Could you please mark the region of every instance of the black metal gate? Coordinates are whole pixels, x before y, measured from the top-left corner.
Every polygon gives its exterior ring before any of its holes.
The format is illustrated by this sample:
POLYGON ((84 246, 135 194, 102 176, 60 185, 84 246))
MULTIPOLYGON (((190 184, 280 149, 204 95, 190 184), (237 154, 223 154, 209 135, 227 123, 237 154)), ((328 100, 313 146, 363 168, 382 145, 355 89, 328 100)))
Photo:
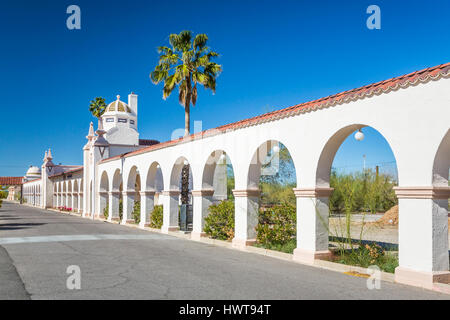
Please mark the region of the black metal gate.
POLYGON ((183 231, 192 231, 193 221, 193 210, 192 205, 184 204, 180 206, 180 230, 183 231))

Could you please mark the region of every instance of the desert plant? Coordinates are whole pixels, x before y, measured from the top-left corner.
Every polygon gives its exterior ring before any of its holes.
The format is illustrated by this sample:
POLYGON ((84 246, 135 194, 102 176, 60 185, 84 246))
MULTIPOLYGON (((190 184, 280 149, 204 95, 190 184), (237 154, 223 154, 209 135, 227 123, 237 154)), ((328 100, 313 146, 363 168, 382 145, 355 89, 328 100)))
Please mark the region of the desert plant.
POLYGON ((140 201, 135 201, 134 204, 132 214, 133 220, 134 218, 135 223, 139 223, 140 221, 140 212, 141 210, 140 201))
POLYGON ((295 184, 283 184, 275 182, 260 182, 261 198, 261 205, 268 206, 280 205, 287 204, 295 207, 296 203, 296 199, 293 190, 295 188, 295 184))
POLYGON ((228 200, 224 200, 216 204, 211 205, 208 210, 209 212, 207 217, 205 217, 205 221, 204 232, 209 236, 214 239, 225 240, 231 240, 234 236, 234 203, 228 200))
POLYGON ((397 256, 385 251, 381 246, 375 243, 370 244, 360 244, 357 249, 347 251, 346 254, 342 255, 337 262, 345 264, 358 266, 366 268, 372 265, 376 265, 382 270, 387 272, 394 273, 395 269, 398 265, 398 260, 397 256))
POLYGON ((393 188, 396 182, 388 175, 380 174, 378 175, 370 169, 363 171, 350 174, 337 174, 334 170, 331 174, 330 179, 330 186, 335 189, 329 201, 330 212, 340 213, 347 212, 349 209, 351 213, 358 212, 368 212, 375 213, 381 211, 386 211, 397 204, 397 200, 393 188), (349 186, 354 189, 350 203, 346 197, 349 191, 349 186))
POLYGON ((104 209, 103 212, 103 216, 104 214, 105 219, 108 219, 109 215, 109 205, 107 204, 104 209))
MULTIPOLYGON (((352 195, 357 188, 353 186, 347 186, 343 189, 348 193, 347 195, 350 199, 346 200, 346 204, 347 210, 344 219, 344 228, 341 223, 340 223, 335 226, 334 234, 330 229, 328 224, 321 216, 316 206, 316 213, 319 218, 327 229, 329 234, 337 246, 339 257, 337 262, 345 264, 367 267, 371 265, 377 265, 381 270, 393 273, 398 264, 398 257, 392 253, 388 252, 382 247, 376 243, 366 244, 363 242, 362 237, 365 226, 364 215, 360 229, 360 239, 355 241, 351 236, 350 229, 351 228, 352 216, 349 211, 349 205, 352 201, 352 195)), ((342 222, 340 218, 338 222, 342 222)))
POLYGON ((150 227, 152 228, 161 229, 161 228, 163 224, 163 206, 159 205, 155 206, 154 207, 154 208, 150 215, 150 227))

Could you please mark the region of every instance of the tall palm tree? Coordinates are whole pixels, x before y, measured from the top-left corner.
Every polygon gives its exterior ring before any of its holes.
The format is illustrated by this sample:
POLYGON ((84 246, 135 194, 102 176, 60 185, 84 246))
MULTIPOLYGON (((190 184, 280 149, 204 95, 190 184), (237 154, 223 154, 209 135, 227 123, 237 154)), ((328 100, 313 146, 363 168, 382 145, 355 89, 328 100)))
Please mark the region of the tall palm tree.
POLYGON ((103 113, 104 113, 107 106, 104 98, 100 97, 96 97, 95 99, 90 102, 90 104, 89 109, 93 116, 99 119, 100 119, 103 113))
POLYGON ((197 99, 197 84, 203 85, 206 89, 210 89, 214 94, 216 87, 216 78, 222 70, 222 66, 211 61, 214 58, 219 56, 217 52, 212 51, 207 45, 208 38, 206 34, 197 34, 194 39, 191 31, 183 31, 178 34, 172 34, 168 37, 171 48, 164 46, 158 47, 158 52, 160 55, 158 64, 150 75, 151 81, 155 84, 164 83, 163 92, 163 99, 168 98, 177 84, 179 89, 179 103, 185 108, 185 136, 190 135, 190 105, 195 106, 197 99))

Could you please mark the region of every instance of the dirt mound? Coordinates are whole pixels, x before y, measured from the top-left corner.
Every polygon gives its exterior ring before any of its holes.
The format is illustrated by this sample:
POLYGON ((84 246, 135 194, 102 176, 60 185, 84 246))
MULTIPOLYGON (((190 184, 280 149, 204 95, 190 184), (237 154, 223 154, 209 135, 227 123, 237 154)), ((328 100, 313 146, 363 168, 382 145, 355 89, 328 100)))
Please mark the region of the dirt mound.
POLYGON ((376 223, 378 224, 385 225, 398 225, 399 218, 398 209, 398 204, 387 211, 386 212, 376 223))
MULTIPOLYGON (((398 205, 397 205, 388 210, 377 222, 376 220, 376 224, 385 225, 398 225, 399 218, 398 209, 398 205)), ((450 227, 450 213, 449 215, 448 222, 450 227)))

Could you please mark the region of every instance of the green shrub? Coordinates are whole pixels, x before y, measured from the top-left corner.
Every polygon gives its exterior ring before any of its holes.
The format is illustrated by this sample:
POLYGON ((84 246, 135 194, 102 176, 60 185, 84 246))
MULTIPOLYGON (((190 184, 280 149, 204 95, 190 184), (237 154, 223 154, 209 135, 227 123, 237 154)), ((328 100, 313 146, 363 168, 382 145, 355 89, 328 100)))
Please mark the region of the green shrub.
POLYGON ((136 201, 135 200, 133 209, 132 213, 132 216, 136 224, 140 222, 140 210, 140 201, 136 201))
POLYGON ((5 186, 1 186, 0 184, 0 199, 6 199, 8 196, 8 188, 5 186))
POLYGON ((398 265, 398 257, 391 253, 387 252, 379 245, 375 243, 370 244, 362 244, 356 249, 349 250, 342 252, 340 258, 337 262, 349 265, 353 265, 362 267, 366 268, 372 265, 376 265, 383 271, 387 272, 394 273, 395 269, 398 265))
POLYGON ((4 201, 0 199, 0 209, 2 206, 2 201, 4 201))
POLYGON ((296 239, 294 238, 292 239, 286 243, 282 244, 270 243, 264 244, 260 243, 256 243, 255 246, 271 250, 273 250, 292 254, 295 249, 296 249, 297 245, 296 239))
POLYGON ((150 227, 152 228, 161 229, 161 228, 163 224, 163 206, 159 205, 157 206, 155 206, 151 214, 150 215, 150 227))
POLYGON ((205 221, 204 232, 209 236, 214 239, 225 240, 231 240, 234 236, 234 217, 235 213, 234 206, 234 201, 224 200, 217 204, 211 205, 208 210, 209 212, 207 217, 205 217, 205 221))
POLYGON ((259 211, 259 220, 256 228, 257 234, 257 241, 267 246, 280 245, 284 245, 291 241, 296 235, 296 207, 289 204, 282 205, 278 205, 271 208, 261 208, 259 211))
POLYGON ((108 204, 107 204, 104 209, 103 212, 103 216, 104 214, 105 219, 108 219, 109 213, 109 208, 108 204))

